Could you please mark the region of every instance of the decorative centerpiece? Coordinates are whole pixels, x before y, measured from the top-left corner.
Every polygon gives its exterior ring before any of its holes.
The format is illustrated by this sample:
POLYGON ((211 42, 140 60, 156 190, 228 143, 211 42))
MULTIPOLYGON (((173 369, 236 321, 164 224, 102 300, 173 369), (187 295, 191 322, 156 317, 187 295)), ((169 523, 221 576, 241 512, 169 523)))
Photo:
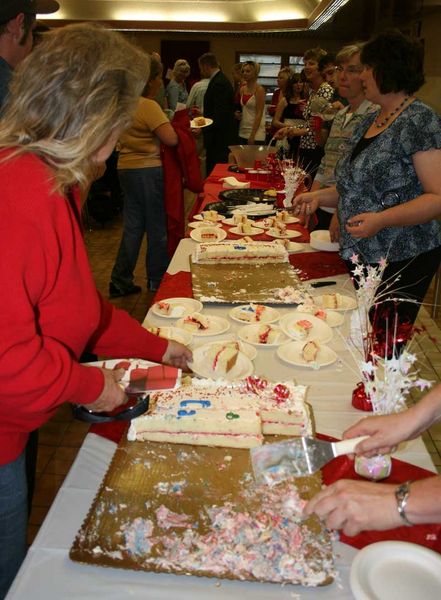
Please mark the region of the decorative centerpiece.
MULTIPOLYGON (((406 400, 412 388, 417 388, 422 391, 430 387, 432 383, 418 377, 418 372, 415 366, 416 358, 405 346, 415 331, 414 327, 399 324, 396 312, 380 321, 381 307, 385 301, 398 303, 404 299, 390 297, 390 287, 399 279, 399 275, 392 281, 383 282, 382 289, 378 290, 388 261, 381 259, 378 266, 364 265, 360 262, 358 255, 354 254, 351 258, 354 268, 352 272, 357 284, 358 311, 354 311, 351 322, 350 343, 361 355, 361 360, 354 356, 356 364, 358 364, 362 378, 353 393, 352 404, 356 409, 372 411, 376 414, 383 415, 399 412, 406 409, 406 400)), ((390 456, 377 456, 372 458, 356 457, 355 470, 360 475, 377 480, 388 476, 391 468, 390 456)))

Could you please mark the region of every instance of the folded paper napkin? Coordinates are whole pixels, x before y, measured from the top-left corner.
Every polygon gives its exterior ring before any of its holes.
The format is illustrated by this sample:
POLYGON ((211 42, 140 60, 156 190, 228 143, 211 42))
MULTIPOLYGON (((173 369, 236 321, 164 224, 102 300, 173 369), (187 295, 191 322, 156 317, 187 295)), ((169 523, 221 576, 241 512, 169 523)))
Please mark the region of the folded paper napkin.
POLYGON ((229 177, 224 177, 219 179, 219 181, 223 182, 223 188, 228 189, 238 189, 249 188, 250 186, 250 182, 242 182, 238 180, 235 177, 231 176, 227 176, 229 177))

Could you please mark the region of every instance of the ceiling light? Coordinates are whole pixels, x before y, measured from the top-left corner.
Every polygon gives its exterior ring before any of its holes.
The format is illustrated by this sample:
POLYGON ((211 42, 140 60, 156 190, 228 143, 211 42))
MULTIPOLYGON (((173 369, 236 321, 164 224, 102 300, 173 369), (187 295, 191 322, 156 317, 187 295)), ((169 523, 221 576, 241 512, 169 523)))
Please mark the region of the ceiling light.
POLYGON ((322 25, 327 21, 350 0, 334 0, 313 22, 309 27, 309 29, 314 30, 318 29, 322 25))

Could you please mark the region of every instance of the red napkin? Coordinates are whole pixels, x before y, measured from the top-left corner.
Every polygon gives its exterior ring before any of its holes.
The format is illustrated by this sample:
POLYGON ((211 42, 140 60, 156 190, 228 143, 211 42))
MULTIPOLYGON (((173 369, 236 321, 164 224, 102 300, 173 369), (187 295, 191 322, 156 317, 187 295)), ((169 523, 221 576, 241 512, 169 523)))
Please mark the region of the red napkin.
MULTIPOLYGON (((441 524, 429 524, 410 527, 405 526, 385 531, 365 531, 353 537, 349 537, 340 532, 340 540, 347 544, 360 549, 375 542, 388 540, 412 542, 427 547, 441 554, 441 524)), ((365 480, 354 471, 354 462, 346 456, 342 456, 335 459, 323 467, 322 471, 324 484, 328 485, 340 479, 365 480)), ((391 475, 383 481, 387 483, 393 483, 398 485, 408 480, 417 480, 434 476, 434 473, 408 463, 392 458, 392 466, 391 475)), ((336 441, 334 437, 318 434, 317 438, 329 441, 336 441)), ((375 485, 381 485, 381 481, 375 485)))
POLYGON ((291 254, 289 258, 291 264, 302 271, 305 279, 311 279, 327 277, 342 274, 348 274, 348 270, 345 263, 337 253, 325 252, 312 252, 308 253, 291 254))
POLYGON ((154 303, 168 298, 179 297, 184 297, 193 298, 193 295, 191 281, 191 273, 189 272, 181 271, 173 275, 166 273, 163 278, 159 289, 154 298, 154 303))

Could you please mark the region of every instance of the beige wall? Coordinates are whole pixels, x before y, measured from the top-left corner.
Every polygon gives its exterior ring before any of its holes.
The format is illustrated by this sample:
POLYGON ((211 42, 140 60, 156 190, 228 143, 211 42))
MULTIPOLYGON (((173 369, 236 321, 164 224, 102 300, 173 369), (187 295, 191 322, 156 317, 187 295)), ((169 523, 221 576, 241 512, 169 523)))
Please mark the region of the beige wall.
MULTIPOLYGON (((182 55, 185 56, 185 40, 210 40, 211 50, 217 57, 228 77, 236 60, 236 52, 260 52, 301 54, 308 48, 319 45, 328 50, 337 50, 343 45, 339 40, 319 39, 321 37, 296 40, 279 38, 243 36, 213 36, 201 34, 194 34, 190 36, 188 34, 138 33, 131 35, 148 51, 159 50, 161 38, 173 40, 182 40, 182 55)), ((425 13, 422 22, 421 36, 425 41, 425 68, 427 82, 417 95, 441 113, 441 65, 439 40, 441 29, 441 7, 435 7, 425 13)), ((345 44, 349 42, 345 40, 345 44)))

